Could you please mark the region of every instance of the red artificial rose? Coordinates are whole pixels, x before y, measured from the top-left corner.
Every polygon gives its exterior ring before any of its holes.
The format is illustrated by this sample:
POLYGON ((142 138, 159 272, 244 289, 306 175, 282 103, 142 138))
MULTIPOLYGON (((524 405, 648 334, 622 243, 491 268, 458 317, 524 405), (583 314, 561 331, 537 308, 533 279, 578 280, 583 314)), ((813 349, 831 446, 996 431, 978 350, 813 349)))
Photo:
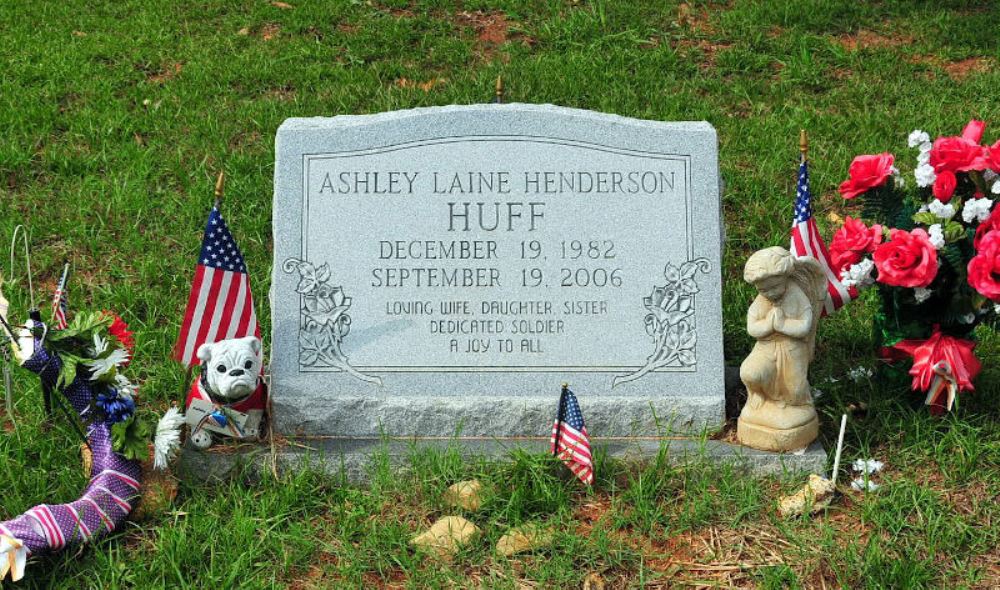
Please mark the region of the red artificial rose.
POLYGON ((988 167, 995 171, 1000 170, 1000 140, 997 141, 988 148, 990 166, 988 167))
POLYGON ((134 333, 128 329, 128 325, 120 316, 109 311, 105 311, 104 313, 113 317, 113 321, 108 330, 111 335, 114 336, 125 349, 128 355, 130 361, 134 353, 135 342, 134 339, 134 333))
POLYGON ((840 185, 839 190, 843 198, 851 199, 873 188, 883 185, 892 172, 894 157, 891 153, 886 152, 878 155, 860 155, 854 158, 849 168, 849 178, 840 185))
POLYGON ((894 229, 890 231, 890 240, 876 247, 873 257, 878 273, 878 281, 887 285, 912 288, 929 286, 936 276, 938 269, 937 251, 931 242, 925 230, 918 228, 910 232, 894 229))
POLYGON ((935 197, 943 203, 949 202, 953 195, 957 185, 957 179, 954 173, 949 170, 944 170, 938 173, 933 184, 932 192, 935 197))
POLYGON ((968 283, 982 295, 996 302, 1000 302, 1000 231, 990 231, 980 240, 976 254, 970 261, 968 265, 968 283))
POLYGON ((982 170, 988 168, 990 163, 989 158, 990 153, 988 148, 979 145, 978 140, 974 141, 964 136, 952 136, 948 137, 940 137, 934 141, 930 155, 929 163, 938 174, 946 170, 953 172, 965 172, 973 170, 982 170))
POLYGON ((978 144, 982 137, 985 126, 985 122, 980 120, 973 119, 964 127, 962 132, 961 137, 978 144))
POLYGON ((978 251, 980 249, 982 241, 986 236, 989 233, 995 230, 1000 232, 1000 206, 995 206, 992 211, 990 216, 985 221, 981 222, 977 229, 973 244, 975 249, 978 251))
POLYGON ((865 225, 863 221, 847 216, 843 227, 835 233, 829 249, 831 261, 838 276, 852 265, 861 262, 864 254, 873 252, 875 248, 882 240, 882 227, 876 224, 870 228, 865 225))

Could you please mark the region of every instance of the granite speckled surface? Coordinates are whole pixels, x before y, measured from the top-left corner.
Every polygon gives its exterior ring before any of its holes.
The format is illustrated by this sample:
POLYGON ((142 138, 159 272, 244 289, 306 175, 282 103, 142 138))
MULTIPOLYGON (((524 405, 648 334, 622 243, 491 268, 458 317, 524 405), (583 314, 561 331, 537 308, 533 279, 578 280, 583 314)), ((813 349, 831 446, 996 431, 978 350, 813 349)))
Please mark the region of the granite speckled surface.
MULTIPOLYGON (((722 226, 716 131, 707 123, 647 121, 548 105, 507 104, 435 107, 376 114, 286 120, 277 133, 274 183, 271 372, 276 432, 288 435, 376 438, 384 434, 403 437, 536 437, 551 427, 561 382, 569 382, 577 394, 592 436, 623 437, 718 431, 724 420, 721 261, 722 226), (479 307, 484 296, 469 287, 438 289, 374 287, 371 266, 379 264, 379 240, 442 239, 442 208, 463 198, 476 202, 533 198, 546 204, 536 232, 527 227, 518 239, 536 236, 551 249, 562 234, 613 238, 620 253, 614 262, 628 279, 620 289, 553 289, 543 296, 520 285, 511 288, 510 238, 498 237, 505 259, 487 262, 503 271, 504 287, 487 296, 506 300, 553 299, 558 306, 568 297, 609 300, 610 313, 581 320, 570 318, 564 333, 536 338, 543 351, 520 349, 502 358, 446 350, 441 337, 426 330, 424 317, 386 318, 384 297, 439 300, 464 299, 479 307), (509 170, 528 189, 529 170, 624 170, 650 171, 648 193, 628 194, 626 184, 595 195, 435 195, 430 174, 470 170, 509 170), (678 350, 690 347, 670 362, 630 381, 622 378, 640 371, 655 352, 656 341, 647 330, 649 310, 644 300, 672 280, 667 264, 693 280, 698 292, 682 302, 664 301, 664 312, 692 310, 690 329, 665 339, 678 350), (339 327, 335 363, 316 360, 315 345, 315 290, 303 295, 303 260, 312 265, 313 280, 336 290, 351 324, 339 327), (397 184, 380 186, 392 194, 375 196, 352 175, 351 194, 335 194, 336 174, 398 171, 397 184), (322 264, 329 264, 330 276, 316 277, 322 264)), ((510 224, 530 222, 527 205, 510 224)), ((490 239, 488 234, 473 232, 469 239, 490 239)))

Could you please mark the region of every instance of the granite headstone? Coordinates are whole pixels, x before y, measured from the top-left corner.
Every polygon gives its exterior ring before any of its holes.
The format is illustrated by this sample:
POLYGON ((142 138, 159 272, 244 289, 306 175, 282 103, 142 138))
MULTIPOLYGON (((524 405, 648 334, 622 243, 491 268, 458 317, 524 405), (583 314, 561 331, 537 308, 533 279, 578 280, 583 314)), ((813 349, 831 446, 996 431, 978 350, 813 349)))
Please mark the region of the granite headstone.
POLYGON ((370 438, 382 436, 505 438, 548 435, 563 381, 577 393, 591 437, 646 436, 719 429, 724 419, 724 371, 722 339, 720 186, 716 132, 707 122, 656 122, 546 105, 505 104, 425 108, 371 115, 289 119, 279 128, 276 144, 271 366, 275 429, 284 434, 370 438))

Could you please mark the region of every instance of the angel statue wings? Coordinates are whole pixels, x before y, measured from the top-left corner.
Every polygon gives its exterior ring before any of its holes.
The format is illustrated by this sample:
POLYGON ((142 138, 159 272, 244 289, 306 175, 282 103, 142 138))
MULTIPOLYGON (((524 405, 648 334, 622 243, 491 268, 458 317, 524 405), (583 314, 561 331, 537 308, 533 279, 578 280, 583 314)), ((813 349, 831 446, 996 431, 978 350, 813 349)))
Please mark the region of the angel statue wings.
POLYGON ((820 264, 811 257, 797 258, 782 247, 772 247, 757 252, 750 257, 745 266, 744 279, 759 291, 748 312, 747 331, 757 341, 750 354, 741 365, 740 375, 749 395, 738 421, 737 437, 742 444, 763 450, 788 451, 807 447, 818 435, 818 421, 808 380, 808 368, 814 354, 816 330, 823 307, 826 285, 826 280, 820 264))

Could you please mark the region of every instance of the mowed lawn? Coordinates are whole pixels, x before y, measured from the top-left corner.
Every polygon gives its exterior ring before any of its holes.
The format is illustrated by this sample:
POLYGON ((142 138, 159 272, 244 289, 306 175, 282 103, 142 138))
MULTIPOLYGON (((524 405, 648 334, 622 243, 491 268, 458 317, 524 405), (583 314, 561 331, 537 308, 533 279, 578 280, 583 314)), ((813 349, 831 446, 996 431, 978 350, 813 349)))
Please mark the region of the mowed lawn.
MULTIPOLYGON (((137 330, 138 352, 134 368, 145 402, 162 409, 182 395, 184 371, 170 359, 217 171, 225 169, 228 180, 224 212, 248 259, 263 330, 267 333, 274 131, 286 117, 368 113, 421 106, 486 102, 502 74, 510 101, 550 103, 658 120, 709 120, 719 131, 726 226, 724 311, 727 359, 737 365, 751 345, 742 325, 752 292, 741 280, 743 260, 757 248, 785 243, 791 218, 799 128, 809 129, 817 213, 828 236, 834 226, 827 216, 852 213, 835 192, 853 155, 890 150, 911 180, 916 154, 904 144, 914 127, 936 135, 957 134, 971 116, 987 120, 986 141, 1000 137, 1000 9, 990 2, 858 2, 846 0, 778 0, 765 2, 529 1, 358 0, 344 1, 45 2, 8 0, 0 4, 0 237, 7 241, 18 223, 30 226, 35 293, 45 308, 64 259, 72 260, 71 309, 115 309, 137 330)), ((23 588, 580 588, 586 575, 597 574, 608 588, 742 587, 1000 588, 1000 339, 981 330, 979 354, 986 364, 975 394, 962 396, 957 411, 939 420, 928 416, 919 396, 903 387, 846 376, 856 366, 874 366, 871 331, 873 300, 862 300, 822 323, 812 381, 821 388, 822 441, 831 448, 840 413, 850 413, 845 458, 874 457, 886 462, 879 491, 866 494, 849 490, 823 517, 784 521, 775 515, 777 497, 802 485, 802 477, 755 479, 713 465, 670 466, 665 457, 641 466, 599 461, 596 485, 587 491, 547 457, 517 454, 504 464, 464 463, 450 453, 414 453, 411 471, 395 476, 375 457, 370 487, 352 487, 311 472, 205 487, 183 482, 175 506, 89 548, 31 562, 23 588), (407 539, 446 512, 439 495, 451 482, 477 476, 493 491, 480 511, 468 516, 484 530, 483 539, 448 563, 428 559, 409 548, 407 539), (510 526, 540 521, 557 531, 552 548, 508 560, 494 556, 491 546, 510 526)), ((75 437, 65 421, 43 430, 39 385, 19 369, 15 381, 16 428, 0 417, 0 519, 18 514, 36 504, 72 501, 85 483, 75 437)), ((6 292, 19 313, 29 305, 21 262, 6 292)))

